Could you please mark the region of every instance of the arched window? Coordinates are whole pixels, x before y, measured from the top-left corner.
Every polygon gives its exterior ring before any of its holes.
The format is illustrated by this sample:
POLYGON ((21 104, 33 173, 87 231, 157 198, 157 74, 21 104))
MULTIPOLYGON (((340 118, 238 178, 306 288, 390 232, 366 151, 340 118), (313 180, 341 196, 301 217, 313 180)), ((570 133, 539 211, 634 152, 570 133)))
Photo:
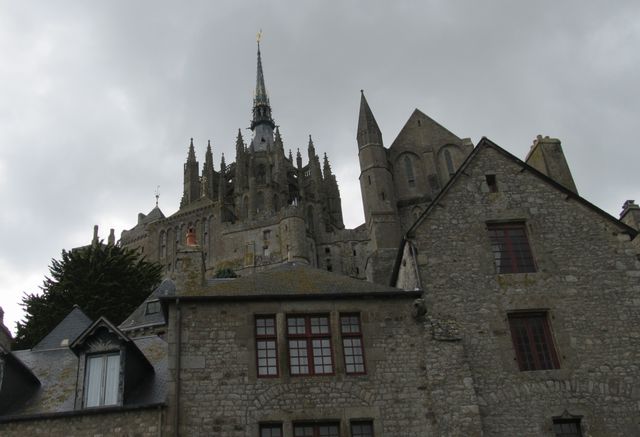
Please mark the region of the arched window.
POLYGON ((415 186, 415 179, 413 165, 411 158, 407 155, 405 155, 404 158, 405 171, 406 173, 408 184, 411 188, 415 186))
POLYGON ((265 203, 264 197, 264 193, 260 191, 260 192, 257 193, 256 198, 256 212, 260 212, 264 211, 265 207, 264 203, 265 203))
POLYGON ((450 176, 452 176, 455 172, 454 166, 451 154, 449 150, 445 148, 444 154, 447 170, 450 176))
POLYGON ((256 178, 256 182, 259 184, 265 184, 266 180, 266 171, 265 166, 264 164, 260 164, 257 169, 256 178))

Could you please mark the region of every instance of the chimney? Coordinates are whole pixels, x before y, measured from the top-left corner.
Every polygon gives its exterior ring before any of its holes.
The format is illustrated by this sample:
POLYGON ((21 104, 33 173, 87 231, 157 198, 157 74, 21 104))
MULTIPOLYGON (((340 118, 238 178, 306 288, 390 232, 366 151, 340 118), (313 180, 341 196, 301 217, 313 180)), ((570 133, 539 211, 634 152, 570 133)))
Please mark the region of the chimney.
POLYGON ((541 172, 566 188, 578 194, 573 178, 562 149, 560 140, 546 136, 538 135, 534 141, 525 160, 526 163, 541 172))
POLYGON ((93 234, 92 245, 97 245, 98 243, 98 225, 94 225, 93 234))
POLYGON ((637 230, 640 230, 640 206, 637 205, 634 200, 627 200, 623 205, 622 211, 620 215, 620 220, 627 225, 637 230))
POLYGON ((111 227, 110 232, 108 239, 108 244, 111 245, 115 245, 115 235, 113 227, 112 229, 111 227))
POLYGON ((197 244, 195 230, 190 227, 186 235, 186 245, 179 245, 176 257, 176 263, 172 278, 175 282, 178 295, 191 294, 196 294, 203 286, 205 282, 204 277, 205 270, 204 255, 199 245, 197 244))

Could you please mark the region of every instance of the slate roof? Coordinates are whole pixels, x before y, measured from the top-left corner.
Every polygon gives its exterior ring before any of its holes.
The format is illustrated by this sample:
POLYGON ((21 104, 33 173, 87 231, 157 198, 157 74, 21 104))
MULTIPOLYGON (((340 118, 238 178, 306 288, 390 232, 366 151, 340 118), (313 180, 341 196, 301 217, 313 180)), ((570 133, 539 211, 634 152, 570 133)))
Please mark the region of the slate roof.
POLYGON ((71 312, 48 334, 37 344, 33 348, 34 351, 59 348, 64 340, 67 340, 67 345, 72 343, 84 330, 90 326, 92 322, 79 307, 75 306, 74 307, 71 312))
POLYGON ((166 324, 166 322, 163 310, 152 314, 146 314, 147 307, 147 303, 151 301, 158 300, 160 297, 171 296, 175 295, 176 289, 174 282, 168 279, 166 279, 149 295, 141 305, 134 310, 128 318, 119 325, 119 330, 128 331, 144 327, 162 325, 166 324))
POLYGON ((275 296, 285 297, 290 296, 352 294, 406 294, 406 292, 397 288, 376 284, 315 268, 303 264, 292 262, 266 271, 235 279, 209 280, 205 286, 200 289, 184 293, 179 289, 180 296, 188 296, 231 297, 238 296, 257 297, 269 299, 275 296))
MULTIPOLYGON (((78 375, 79 357, 67 346, 61 346, 59 340, 70 334, 75 334, 70 343, 86 331, 93 324, 79 308, 75 308, 40 344, 38 349, 14 351, 13 356, 21 361, 39 380, 40 386, 36 393, 25 403, 15 409, 1 412, 0 421, 9 421, 22 416, 47 415, 59 413, 82 412, 81 408, 75 408, 76 386, 78 375), (81 332, 76 331, 79 326, 83 325, 89 322, 81 332)), ((130 339, 154 369, 125 400, 123 407, 108 407, 112 409, 162 404, 166 401, 168 373, 167 359, 168 349, 166 341, 155 335, 130 339)))

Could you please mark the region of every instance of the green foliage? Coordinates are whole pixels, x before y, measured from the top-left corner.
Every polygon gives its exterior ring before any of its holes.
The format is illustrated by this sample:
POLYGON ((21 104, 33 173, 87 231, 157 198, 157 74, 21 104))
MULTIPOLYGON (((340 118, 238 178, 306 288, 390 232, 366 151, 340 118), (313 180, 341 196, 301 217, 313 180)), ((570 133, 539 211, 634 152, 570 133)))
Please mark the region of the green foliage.
POLYGON ((75 303, 93 320, 105 315, 112 323, 119 324, 150 294, 161 279, 161 265, 144 261, 134 250, 100 243, 68 251, 62 250, 62 260, 53 259, 50 268, 50 276, 45 277, 40 294, 25 293, 21 303, 26 313, 24 320, 18 323, 15 344, 16 349, 31 348, 57 325, 72 309, 75 303))
POLYGON ((218 269, 215 274, 215 278, 236 278, 238 277, 234 270, 233 270, 229 268, 224 268, 222 269, 218 269))

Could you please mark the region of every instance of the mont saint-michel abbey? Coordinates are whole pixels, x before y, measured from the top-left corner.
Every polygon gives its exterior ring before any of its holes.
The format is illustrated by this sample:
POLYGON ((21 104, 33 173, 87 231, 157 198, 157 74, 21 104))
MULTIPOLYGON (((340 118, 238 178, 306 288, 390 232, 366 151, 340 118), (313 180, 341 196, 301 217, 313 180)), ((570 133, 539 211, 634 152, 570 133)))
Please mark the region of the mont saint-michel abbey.
POLYGON ((455 135, 416 109, 389 148, 385 146, 373 111, 362 93, 354 124, 353 153, 358 153, 365 223, 352 230, 343 226, 340 192, 328 158, 310 138, 305 158, 288 154, 272 113, 258 49, 257 77, 250 139, 237 135, 235 162, 214 166, 212 146, 208 144, 201 167, 193 143, 188 145, 180 210, 166 217, 157 206, 121 235, 120 243, 165 266, 164 280, 124 321, 92 320, 77 306, 31 350, 11 350, 11 335, 0 321, 0 436, 272 437, 640 437, 640 206, 627 199, 618 219, 579 195, 559 139, 537 135, 524 161, 485 137, 476 144, 455 135))
POLYGON ((169 273, 174 269, 177 249, 189 228, 193 228, 204 251, 208 278, 221 269, 231 269, 241 275, 270 268, 288 261, 297 261, 357 278, 388 284, 398 245, 402 235, 444 185, 473 148, 471 140, 459 138, 419 111, 415 111, 389 149, 384 148, 379 127, 363 93, 359 114, 357 140, 361 171, 360 176, 366 223, 354 229, 345 229, 342 216, 340 192, 327 155, 321 158, 310 136, 304 165, 301 153, 286 155, 283 140, 273 118, 263 72, 261 54, 258 48, 257 77, 251 124, 252 138, 245 141, 239 129, 235 146, 235 162, 227 163, 223 155, 217 171, 214 166, 211 143, 206 146, 204 164, 200 166, 192 138, 184 168, 184 190, 179 210, 167 218, 157 206, 147 214, 139 214, 137 226, 122 233, 121 244, 140 250, 147 258, 160 262, 169 273))

